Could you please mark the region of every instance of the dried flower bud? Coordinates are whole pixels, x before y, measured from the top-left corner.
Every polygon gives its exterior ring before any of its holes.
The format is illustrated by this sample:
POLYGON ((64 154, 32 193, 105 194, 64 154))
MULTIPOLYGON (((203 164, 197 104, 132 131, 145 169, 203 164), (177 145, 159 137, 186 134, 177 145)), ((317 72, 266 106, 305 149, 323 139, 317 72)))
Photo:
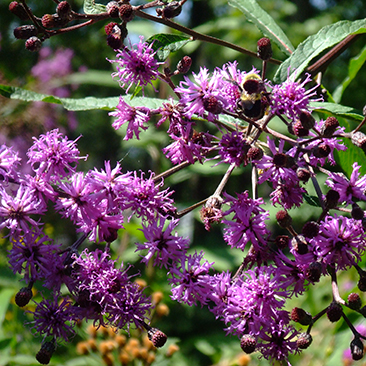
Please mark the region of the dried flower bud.
POLYGON ((333 301, 328 307, 327 310, 327 315, 328 319, 332 322, 336 322, 342 317, 343 311, 342 306, 338 303, 333 301))
POLYGON ((366 136, 364 133, 360 132, 355 132, 357 133, 352 133, 351 140, 354 145, 361 148, 361 149, 366 151, 366 136))
POLYGON ((324 158, 328 156, 330 154, 331 150, 331 149, 327 144, 323 143, 321 144, 320 144, 316 147, 313 150, 313 155, 317 158, 324 158))
POLYGON ((58 22, 57 17, 58 19, 58 16, 51 14, 44 14, 41 20, 43 28, 49 29, 57 27, 58 22))
POLYGON ((299 118, 304 128, 308 129, 309 130, 314 127, 315 123, 315 121, 314 117, 310 113, 306 111, 302 111, 299 116, 299 118))
POLYGON ((177 67, 177 69, 180 74, 186 74, 189 70, 191 66, 192 62, 192 61, 191 57, 187 56, 185 56, 178 62, 177 67))
POLYGON ((298 179, 303 182, 307 182, 310 178, 311 175, 309 170, 304 168, 299 167, 296 172, 298 179))
POLYGON ((106 5, 106 9, 110 17, 115 18, 119 17, 119 6, 117 2, 115 1, 111 1, 106 5))
POLYGON ((166 343, 167 337, 163 332, 156 328, 150 328, 152 329, 148 330, 148 337, 155 347, 158 348, 162 347, 166 343))
POLYGON ((9 4, 9 11, 22 20, 27 20, 29 17, 23 5, 23 4, 16 2, 18 1, 14 1, 9 4))
POLYGON ((26 40, 25 44, 25 48, 30 51, 33 52, 38 52, 40 49, 42 45, 42 44, 41 40, 37 37, 33 36, 26 40))
POLYGON ((352 206, 351 216, 356 220, 362 220, 364 217, 364 212, 361 208, 357 203, 353 203, 352 206))
POLYGON ((23 307, 28 304, 32 297, 33 296, 32 291, 30 288, 26 287, 22 288, 21 288, 15 297, 15 302, 19 307, 23 307))
POLYGON ((308 333, 302 333, 297 340, 297 347, 300 349, 305 349, 309 347, 311 345, 312 341, 312 336, 308 333))
POLYGON ((307 254, 308 252, 308 244, 304 236, 302 235, 298 235, 291 240, 291 245, 296 252, 301 255, 307 254))
POLYGON ((321 134, 325 137, 330 137, 334 134, 335 130, 339 127, 339 123, 337 119, 336 118, 331 116, 326 119, 322 127, 321 134))
POLYGON ((248 159, 253 160, 261 160, 264 154, 262 149, 256 146, 251 146, 253 147, 250 147, 247 153, 247 155, 248 159))
POLYGON ((278 168, 282 167, 286 167, 287 162, 287 158, 289 158, 283 153, 278 153, 273 156, 273 162, 278 168))
POLYGON ((362 359, 364 354, 364 347, 363 343, 360 338, 356 337, 352 340, 352 341, 350 345, 351 352, 353 360, 357 360, 355 361, 362 359))
POLYGON ((15 38, 20 39, 27 39, 38 34, 38 29, 33 25, 22 25, 24 26, 20 26, 14 29, 13 33, 15 38))
POLYGON ((289 243, 290 241, 289 236, 285 235, 280 235, 275 238, 275 240, 276 246, 281 250, 285 249, 289 247, 289 243))
POLYGON ((127 23, 128 22, 132 20, 134 16, 134 11, 130 3, 123 3, 119 8, 119 16, 121 20, 127 23))
POLYGON ((116 27, 119 28, 117 23, 115 22, 111 22, 106 25, 105 25, 104 29, 106 34, 109 35, 115 33, 117 32, 113 29, 116 27))
POLYGON ((318 262, 312 262, 306 270, 305 273, 306 278, 310 281, 314 283, 319 281, 322 273, 322 265, 318 262))
POLYGON ((214 114, 219 114, 222 112, 223 108, 222 103, 219 99, 212 95, 211 95, 203 100, 203 105, 206 111, 207 111, 214 114))
POLYGON ((360 309, 362 305, 362 301, 358 293, 352 293, 348 295, 348 300, 347 298, 348 304, 348 306, 353 310, 358 310, 360 309))
POLYGON ((71 9, 72 11, 70 4, 66 1, 62 1, 57 5, 56 12, 60 18, 70 20, 71 18, 71 9))
POLYGON ((299 120, 292 124, 292 130, 294 135, 298 137, 302 137, 310 135, 309 134, 309 130, 303 126, 302 122, 299 120))
POLYGON ((240 341, 240 345, 242 349, 245 353, 249 354, 254 352, 256 348, 257 342, 256 338, 252 335, 246 334, 242 336, 240 341))
POLYGON ((281 210, 276 213, 276 220, 280 227, 286 228, 292 225, 292 219, 288 212, 284 210, 281 210))
POLYGON ((161 18, 166 18, 168 19, 173 18, 177 16, 181 13, 182 7, 179 1, 172 1, 165 6, 161 8, 157 8, 156 11, 157 15, 163 17, 161 18))
POLYGON ((39 352, 37 353, 36 358, 39 363, 43 364, 47 364, 49 363, 53 353, 55 349, 55 346, 53 342, 46 342, 44 343, 43 343, 39 352))
POLYGON ((263 37, 264 38, 259 39, 257 43, 257 54, 260 59, 265 60, 269 60, 272 56, 272 50, 271 43, 270 39, 263 37))
POLYGON ((300 308, 296 307, 292 309, 291 314, 291 320, 292 320, 301 324, 305 326, 310 324, 312 320, 312 318, 311 314, 300 308))
POLYGON ((305 223, 302 229, 302 233, 305 237, 310 239, 313 238, 318 235, 319 231, 319 225, 317 222, 313 221, 308 221, 310 222, 305 223))
POLYGON ((337 206, 340 196, 338 192, 334 190, 330 189, 327 193, 325 199, 325 207, 329 209, 334 208, 337 206))

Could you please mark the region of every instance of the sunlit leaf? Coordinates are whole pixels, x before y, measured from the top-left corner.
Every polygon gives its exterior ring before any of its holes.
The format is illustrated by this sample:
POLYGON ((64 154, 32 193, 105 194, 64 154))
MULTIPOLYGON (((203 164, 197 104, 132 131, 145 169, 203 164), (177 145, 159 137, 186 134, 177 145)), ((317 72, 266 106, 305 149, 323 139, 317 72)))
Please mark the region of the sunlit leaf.
POLYGON ((95 4, 95 0, 84 0, 84 2, 83 9, 86 14, 98 14, 106 12, 106 6, 102 4, 96 3, 95 4))

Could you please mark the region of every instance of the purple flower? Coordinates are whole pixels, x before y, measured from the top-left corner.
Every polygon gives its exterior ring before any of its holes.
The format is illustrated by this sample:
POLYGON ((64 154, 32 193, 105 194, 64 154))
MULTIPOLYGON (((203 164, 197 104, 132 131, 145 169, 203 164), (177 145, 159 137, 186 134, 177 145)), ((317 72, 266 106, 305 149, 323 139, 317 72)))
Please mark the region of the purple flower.
POLYGON ((133 83, 134 83, 143 88, 145 86, 152 83, 152 81, 158 78, 158 68, 161 63, 156 61, 154 57, 156 53, 152 47, 152 43, 143 42, 143 38, 141 35, 139 44, 130 45, 130 48, 125 47, 117 52, 116 56, 116 60, 107 60, 112 63, 116 63, 117 72, 112 73, 112 77, 117 77, 119 83, 122 88, 127 84, 129 84, 126 90, 127 94, 133 83))
POLYGON ((266 248, 267 238, 270 233, 266 227, 265 221, 269 219, 269 213, 259 206, 264 204, 263 198, 255 199, 249 198, 247 190, 239 195, 237 199, 225 193, 226 198, 225 203, 229 203, 231 206, 229 210, 223 213, 223 215, 227 216, 234 212, 234 216, 229 220, 224 220, 221 222, 227 226, 224 229, 224 239, 230 246, 244 250, 247 243, 250 242, 253 244, 255 250, 259 252, 266 248))
POLYGON ((74 317, 72 302, 64 297, 59 305, 59 294, 55 294, 52 300, 43 299, 40 303, 36 303, 37 307, 33 313, 34 319, 34 324, 32 329, 35 329, 36 333, 44 335, 44 338, 48 337, 52 337, 56 340, 61 338, 67 342, 69 341, 69 336, 75 334, 73 329, 75 320, 74 317))
POLYGON ((33 170, 39 175, 43 175, 45 179, 49 179, 53 182, 58 182, 62 178, 66 177, 75 171, 75 166, 80 158, 76 143, 77 140, 73 141, 69 140, 59 132, 57 128, 43 135, 41 135, 39 139, 33 138, 34 142, 33 146, 29 149, 27 154, 29 159, 28 161, 31 165, 33 170))
POLYGON ((111 260, 109 252, 104 252, 98 249, 91 253, 86 248, 78 258, 75 254, 74 256, 76 268, 74 274, 77 284, 77 290, 79 294, 87 294, 87 307, 91 306, 104 317, 107 323, 119 328, 127 327, 129 330, 130 324, 134 324, 139 328, 146 317, 146 313, 150 310, 151 304, 148 300, 142 293, 138 285, 130 281, 130 276, 127 275, 127 269, 123 269, 123 263, 120 268, 115 268, 116 260, 111 260))
POLYGON ((312 80, 309 74, 305 74, 307 75, 305 79, 302 83, 294 82, 289 79, 284 82, 273 87, 271 95, 271 103, 272 101, 271 109, 272 113, 279 115, 283 114, 293 121, 299 118, 299 116, 302 111, 306 111, 310 112, 310 108, 309 105, 310 101, 323 101, 323 98, 310 99, 316 96, 316 90, 319 86, 317 85, 307 90, 303 87, 312 80))
POLYGON ((318 236, 311 240, 315 246, 315 252, 323 262, 324 264, 334 266, 338 270, 344 270, 352 266, 359 261, 360 261, 366 247, 366 235, 361 221, 350 218, 335 215, 334 217, 328 216, 320 223, 320 230, 318 236))
POLYGON ((179 236, 178 233, 172 234, 172 232, 178 224, 180 220, 171 220, 167 228, 164 231, 165 219, 161 219, 159 226, 157 220, 148 225, 144 225, 142 230, 147 240, 144 244, 137 243, 137 251, 148 249, 148 253, 143 257, 142 262, 148 264, 149 260, 155 256, 154 262, 154 266, 164 267, 166 268, 170 267, 172 263, 183 260, 189 245, 189 240, 179 236))
POLYGON ((244 134, 239 131, 233 131, 230 133, 224 134, 218 144, 219 151, 221 158, 220 162, 222 162, 230 164, 235 163, 236 166, 240 166, 242 164, 245 166, 248 162, 247 157, 247 153, 250 147, 250 146, 244 138, 244 134))
POLYGON ((348 204, 352 204, 354 199, 361 200, 366 200, 366 197, 364 193, 366 188, 366 176, 360 177, 359 169, 361 168, 356 162, 352 164, 353 170, 349 180, 341 173, 334 173, 330 172, 326 184, 332 189, 338 192, 340 196, 339 202, 345 202, 348 204))
POLYGON ((16 170, 20 163, 20 159, 17 153, 13 151, 12 147, 10 147, 10 148, 5 145, 1 145, 0 148, 0 179, 8 180, 10 178, 16 180, 16 179, 18 175, 17 170, 16 170))
POLYGON ((204 253, 197 254, 196 251, 193 255, 189 255, 182 258, 179 264, 170 268, 169 273, 171 276, 168 280, 172 287, 172 293, 171 298, 180 302, 184 302, 190 306, 196 305, 198 300, 203 305, 207 304, 208 298, 212 291, 212 287, 210 283, 210 277, 208 273, 213 264, 206 261, 202 264, 200 263, 203 258, 204 253))
POLYGON ((116 120, 112 123, 112 127, 117 130, 126 123, 128 123, 126 134, 123 140, 128 140, 133 138, 134 133, 137 139, 139 138, 140 129, 145 130, 149 127, 145 125, 150 119, 150 114, 148 109, 143 107, 133 107, 129 106, 125 101, 124 103, 123 97, 120 96, 119 102, 117 106, 115 111, 109 113, 110 116, 116 117, 116 120))
POLYGON ((304 188, 300 187, 298 182, 291 184, 287 182, 287 184, 280 183, 276 185, 276 188, 272 191, 270 195, 271 197, 271 201, 273 205, 279 204, 288 210, 294 206, 298 207, 302 204, 303 200, 303 194, 307 192, 304 188))

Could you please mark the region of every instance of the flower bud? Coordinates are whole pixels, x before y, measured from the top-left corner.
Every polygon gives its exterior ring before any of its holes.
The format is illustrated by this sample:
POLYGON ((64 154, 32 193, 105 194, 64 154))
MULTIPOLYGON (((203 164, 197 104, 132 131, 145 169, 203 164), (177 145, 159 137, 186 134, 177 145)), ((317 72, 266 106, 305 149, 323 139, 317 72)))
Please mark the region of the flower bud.
POLYGON ((49 14, 44 14, 41 19, 42 25, 44 28, 49 29, 57 27, 58 23, 58 17, 57 15, 49 14))
POLYGON ((31 299, 33 295, 31 288, 25 287, 19 290, 15 297, 15 302, 19 307, 23 307, 28 304, 31 299))
POLYGON ((111 1, 106 5, 106 9, 108 13, 111 18, 115 18, 119 17, 119 7, 117 2, 115 1, 111 1))
POLYGON ((42 44, 41 40, 37 37, 33 36, 26 40, 25 44, 25 48, 30 51, 33 52, 38 52, 40 49, 42 45, 42 44))
POLYGON ((66 1, 60 1, 62 2, 58 3, 56 10, 56 12, 60 18, 68 20, 72 19, 71 18, 71 9, 72 11, 70 4, 66 1))
POLYGON ((292 124, 292 130, 294 135, 298 137, 304 137, 309 135, 309 130, 303 126, 302 122, 299 120, 292 124))
POLYGON ((310 113, 306 111, 302 111, 299 116, 299 118, 304 128, 308 129, 309 130, 314 127, 315 123, 315 121, 314 117, 310 113))
POLYGON ((364 348, 363 343, 360 338, 356 337, 352 340, 352 341, 350 345, 351 352, 353 360, 357 360, 355 361, 362 359, 364 354, 364 348))
POLYGON ((352 293, 348 295, 348 300, 347 298, 349 308, 350 308, 353 310, 358 310, 361 308, 362 304, 361 298, 360 298, 359 294, 355 293, 352 293))
POLYGON ((242 349, 245 353, 249 354, 254 352, 256 348, 257 342, 256 338, 253 335, 245 334, 241 337, 240 344, 240 345, 242 349))
POLYGON ((123 3, 119 8, 119 15, 120 19, 126 23, 132 20, 134 16, 134 11, 130 3, 123 3))
POLYGON ((192 62, 192 61, 191 57, 187 56, 185 56, 178 62, 177 67, 177 69, 180 74, 186 74, 189 70, 191 66, 192 62))
POLYGON ((22 25, 24 26, 20 26, 14 29, 13 33, 16 39, 27 39, 38 34, 38 29, 33 25, 22 25))
POLYGON ((325 137, 330 137, 334 134, 335 130, 339 127, 339 123, 337 119, 335 117, 331 116, 325 120, 325 121, 322 127, 321 134, 325 137))
POLYGON ((272 50, 271 43, 270 39, 264 37, 260 39, 259 39, 257 43, 257 54, 259 58, 265 61, 270 59, 272 56, 272 50))
POLYGON ((9 4, 9 11, 11 12, 15 15, 22 20, 27 20, 29 17, 23 5, 23 4, 16 2, 18 1, 14 1, 9 4))
POLYGON ((302 235, 298 235, 291 240, 291 245, 292 247, 298 254, 303 255, 308 253, 308 244, 304 236, 302 235))
POLYGON ((353 203, 352 206, 351 216, 356 220, 362 220, 364 217, 364 212, 357 203, 353 203))
POLYGON ((299 308, 296 307, 292 309, 291 314, 291 320, 292 320, 301 324, 302 325, 306 326, 310 324, 312 320, 312 318, 311 314, 300 308, 299 308))
POLYGON ((283 228, 286 228, 292 225, 292 219, 288 212, 284 210, 281 210, 276 213, 276 219, 279 226, 283 228))
POLYGON ((216 97, 212 95, 211 95, 203 100, 203 105, 206 111, 207 111, 214 114, 219 114, 221 113, 223 109, 222 102, 216 97))
POLYGON ((337 207, 338 201, 340 197, 339 193, 337 191, 330 189, 327 193, 325 199, 325 205, 327 209, 331 209, 337 207))
POLYGON ((55 348, 54 342, 46 342, 44 343, 43 343, 39 352, 37 353, 36 358, 39 363, 43 364, 47 364, 49 363, 55 348))
POLYGON ((358 282, 358 287, 360 291, 365 292, 366 290, 366 273, 364 272, 363 271, 360 275, 360 278, 358 282))
POLYGON ((310 281, 314 283, 314 282, 318 282, 322 273, 322 265, 318 262, 312 262, 306 270, 305 273, 306 278, 310 281))
POLYGON ((360 132, 355 132, 357 133, 352 133, 351 140, 354 145, 361 148, 362 150, 366 151, 366 136, 364 133, 360 132))
POLYGON ((262 149, 256 146, 251 146, 253 147, 250 147, 247 153, 247 158, 251 160, 257 160, 257 161, 261 160, 264 154, 262 149))
POLYGON ((332 322, 336 322, 342 317, 343 311, 342 306, 338 303, 333 301, 328 307, 327 310, 327 315, 328 319, 332 322))
POLYGON ((107 34, 107 45, 114 49, 118 49, 122 47, 123 40, 125 39, 128 33, 126 25, 124 23, 120 25, 116 23, 108 23, 110 24, 106 25, 105 30, 107 34))
POLYGON ((309 170, 304 168, 299 167, 296 172, 298 179, 303 182, 307 182, 310 178, 311 175, 309 170))
POLYGON ((313 238, 318 235, 319 231, 319 225, 317 222, 313 221, 306 222, 302 229, 302 233, 305 237, 310 239, 313 238))
POLYGON ((323 158, 327 157, 330 153, 331 152, 331 148, 328 145, 324 143, 323 143, 321 144, 320 144, 316 147, 313 150, 313 155, 317 158, 323 158))
POLYGON ((156 328, 152 328, 148 330, 148 337, 155 347, 158 348, 162 347, 166 343, 167 337, 163 332, 156 328))
POLYGON ((172 1, 162 8, 157 8, 156 11, 157 15, 163 17, 161 18, 166 18, 168 19, 173 18, 177 16, 181 13, 182 7, 179 1, 172 1))
POLYGON ((297 347, 300 349, 305 349, 309 347, 311 345, 312 341, 312 336, 308 333, 302 333, 297 340, 297 347))
POLYGON ((277 245, 278 249, 283 250, 289 247, 289 241, 290 243, 289 236, 287 235, 280 235, 275 238, 276 247, 277 245))
POLYGON ((283 153, 278 153, 273 156, 273 162, 278 168, 282 167, 286 167, 287 162, 287 158, 289 158, 283 153))

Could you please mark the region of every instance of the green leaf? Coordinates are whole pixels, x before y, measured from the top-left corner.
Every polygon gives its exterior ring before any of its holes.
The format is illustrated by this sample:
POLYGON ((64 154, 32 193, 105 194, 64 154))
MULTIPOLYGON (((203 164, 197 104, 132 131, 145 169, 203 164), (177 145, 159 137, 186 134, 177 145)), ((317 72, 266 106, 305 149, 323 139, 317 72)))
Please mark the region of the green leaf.
POLYGON ((98 14, 106 12, 106 6, 102 4, 95 3, 95 0, 84 0, 84 2, 83 9, 86 14, 98 14))
POLYGON ((156 51, 156 55, 159 62, 162 62, 166 60, 171 52, 175 52, 192 40, 191 38, 183 35, 166 34, 160 33, 162 34, 156 34, 149 38, 146 42, 149 43, 153 43, 152 48, 156 51))
MULTIPOLYGON (((119 101, 119 97, 97 98, 93 97, 77 98, 61 98, 50 95, 42 94, 16 87, 4 85, 0 85, 0 94, 8 98, 29 102, 40 101, 62 105, 66 109, 72 111, 83 111, 101 109, 110 111, 115 109, 119 101)), ((161 106, 164 101, 156 98, 138 97, 131 98, 131 96, 127 95, 124 98, 125 102, 132 106, 144 106, 155 109, 161 106)))
MULTIPOLYGON (((85 72, 76 72, 62 78, 61 81, 63 85, 68 84, 84 84, 97 85, 109 87, 120 88, 119 84, 111 76, 111 72, 102 70, 89 70, 85 72)), ((62 85, 61 83, 57 85, 62 85)))
POLYGON ((366 19, 351 21, 340 21, 334 24, 323 27, 317 34, 310 36, 298 46, 291 56, 281 64, 275 75, 274 80, 277 84, 284 81, 288 78, 288 73, 292 81, 296 80, 314 58, 320 54, 325 50, 337 44, 349 35, 351 34, 364 33, 366 32, 366 19))
POLYGON ((366 61, 366 46, 365 46, 358 55, 351 59, 349 63, 348 70, 348 75, 343 81, 336 89, 333 93, 333 97, 336 102, 340 102, 340 101, 345 90, 352 81, 356 76, 358 72, 362 67, 366 61))
POLYGON ((318 197, 310 195, 306 193, 303 193, 303 197, 308 204, 312 206, 319 207, 321 207, 318 197))
POLYGON ((9 306, 10 301, 15 292, 15 290, 13 289, 2 289, 0 293, 0 328, 5 318, 5 315, 9 306))
POLYGON ((229 5, 237 8, 244 13, 248 20, 254 23, 263 34, 277 44, 280 49, 287 55, 291 55, 294 50, 294 48, 290 41, 282 30, 277 24, 271 16, 261 8, 255 0, 229 0, 229 5))
POLYGON ((354 109, 350 107, 339 104, 327 102, 311 102, 310 105, 314 110, 330 115, 333 115, 337 117, 341 117, 355 121, 359 122, 363 120, 362 112, 354 109))

